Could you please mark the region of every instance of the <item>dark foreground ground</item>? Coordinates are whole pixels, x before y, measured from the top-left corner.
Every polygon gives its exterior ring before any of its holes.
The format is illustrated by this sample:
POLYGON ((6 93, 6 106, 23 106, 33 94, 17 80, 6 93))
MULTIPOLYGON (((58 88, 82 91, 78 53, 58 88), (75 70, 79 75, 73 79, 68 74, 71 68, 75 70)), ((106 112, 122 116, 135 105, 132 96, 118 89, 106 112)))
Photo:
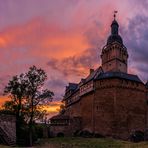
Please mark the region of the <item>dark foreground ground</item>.
MULTIPOLYGON (((124 141, 110 139, 102 138, 103 139, 95 138, 52 138, 48 139, 44 139, 37 142, 32 148, 148 148, 148 142, 133 143, 124 141)), ((0 145, 0 148, 11 148, 7 146, 4 146, 0 145)))

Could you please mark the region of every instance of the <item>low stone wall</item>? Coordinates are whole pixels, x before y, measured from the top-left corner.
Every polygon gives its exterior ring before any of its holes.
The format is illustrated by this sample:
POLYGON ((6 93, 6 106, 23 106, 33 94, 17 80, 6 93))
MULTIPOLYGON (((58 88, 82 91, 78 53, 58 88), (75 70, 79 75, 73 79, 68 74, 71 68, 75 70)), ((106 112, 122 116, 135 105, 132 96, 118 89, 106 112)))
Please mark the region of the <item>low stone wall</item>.
POLYGON ((56 124, 58 125, 54 124, 55 125, 50 125, 50 135, 54 137, 58 136, 59 132, 60 133, 64 134, 62 135, 67 137, 70 136, 74 136, 74 134, 76 131, 80 131, 81 129, 81 119, 79 118, 75 118, 75 117, 71 119, 70 120, 69 124, 61 125, 56 124))
POLYGON ((8 143, 6 144, 12 145, 10 144, 15 144, 16 142, 16 117, 13 115, 4 114, 0 114, 0 129, 2 130, 3 134, 0 135, 2 136, 6 136, 2 138, 8 141, 5 141, 8 143))

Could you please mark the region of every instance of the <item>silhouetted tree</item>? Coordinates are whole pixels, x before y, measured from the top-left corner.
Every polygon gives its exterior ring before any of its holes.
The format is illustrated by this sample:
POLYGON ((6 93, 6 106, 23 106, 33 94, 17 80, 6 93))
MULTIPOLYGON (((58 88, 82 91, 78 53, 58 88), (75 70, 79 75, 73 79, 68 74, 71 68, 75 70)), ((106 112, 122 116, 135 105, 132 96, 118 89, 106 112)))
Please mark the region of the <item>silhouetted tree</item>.
POLYGON ((15 102, 11 100, 9 101, 5 101, 5 102, 2 106, 2 110, 1 108, 2 112, 4 110, 10 112, 14 114, 16 114, 18 106, 19 105, 15 102))
POLYGON ((16 128, 17 126, 16 131, 17 141, 18 143, 18 138, 20 137, 20 133, 22 120, 23 119, 22 116, 22 112, 23 106, 22 108, 22 103, 25 99, 26 95, 25 96, 26 92, 25 89, 27 86, 27 84, 25 80, 26 78, 24 74, 22 74, 18 76, 15 76, 10 80, 8 84, 5 88, 4 91, 4 95, 8 95, 11 99, 11 101, 7 101, 4 105, 5 109, 13 112, 13 110, 16 115, 16 128))
MULTIPOLYGON (((7 86, 5 87, 4 94, 7 95, 11 98, 11 101, 6 103, 4 106, 8 109, 12 109, 12 110, 16 111, 17 123, 18 126, 20 126, 20 124, 19 120, 22 116, 26 118, 28 122, 29 128, 29 142, 31 147, 33 143, 32 139, 33 139, 32 131, 33 133, 33 124, 36 119, 43 115, 44 112, 40 110, 41 105, 45 104, 52 100, 54 93, 49 90, 43 88, 44 83, 47 78, 47 76, 44 70, 40 69, 39 69, 35 66, 31 66, 33 67, 30 67, 28 72, 24 74, 20 74, 19 76, 14 76, 9 82, 7 86), (8 106, 11 105, 11 107, 8 106)), ((16 135, 19 136, 19 134, 16 135)))
POLYGON ((31 67, 26 75, 28 80, 27 91, 26 96, 27 94, 27 103, 26 105, 29 110, 28 112, 29 114, 30 119, 29 122, 29 129, 30 135, 29 133, 30 139, 30 144, 32 147, 32 128, 33 122, 35 115, 35 114, 38 109, 38 107, 36 106, 41 105, 47 103, 52 100, 52 96, 55 95, 50 90, 44 89, 43 88, 44 82, 47 78, 47 76, 44 70, 40 69, 38 69, 34 66, 32 67, 31 67))

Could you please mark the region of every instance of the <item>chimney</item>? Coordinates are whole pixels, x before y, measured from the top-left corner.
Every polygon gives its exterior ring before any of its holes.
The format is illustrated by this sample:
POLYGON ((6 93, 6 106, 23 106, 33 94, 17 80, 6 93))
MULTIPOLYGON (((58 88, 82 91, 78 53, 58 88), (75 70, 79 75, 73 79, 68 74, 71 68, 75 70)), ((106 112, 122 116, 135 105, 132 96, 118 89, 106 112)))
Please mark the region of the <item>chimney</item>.
POLYGON ((91 75, 94 71, 94 69, 90 69, 90 73, 91 75))

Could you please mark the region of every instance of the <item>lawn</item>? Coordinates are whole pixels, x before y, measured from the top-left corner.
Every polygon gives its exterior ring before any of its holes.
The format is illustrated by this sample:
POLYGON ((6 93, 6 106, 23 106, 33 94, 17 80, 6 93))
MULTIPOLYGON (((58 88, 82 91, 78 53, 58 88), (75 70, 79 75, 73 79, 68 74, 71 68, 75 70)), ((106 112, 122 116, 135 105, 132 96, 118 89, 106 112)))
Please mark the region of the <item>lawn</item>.
MULTIPOLYGON (((125 141, 117 140, 106 138, 100 138, 102 139, 96 138, 51 138, 49 139, 43 139, 37 142, 32 148, 148 148, 148 142, 133 143, 125 141)), ((0 145, 0 148, 11 148, 7 146, 4 146, 0 145)))
POLYGON ((109 139, 105 138, 100 138, 102 139, 96 138, 52 138, 50 139, 42 140, 34 147, 39 148, 39 147, 42 148, 148 148, 148 142, 133 143, 125 141, 109 139))
POLYGON ((1 145, 0 144, 0 148, 11 148, 9 146, 1 145))

